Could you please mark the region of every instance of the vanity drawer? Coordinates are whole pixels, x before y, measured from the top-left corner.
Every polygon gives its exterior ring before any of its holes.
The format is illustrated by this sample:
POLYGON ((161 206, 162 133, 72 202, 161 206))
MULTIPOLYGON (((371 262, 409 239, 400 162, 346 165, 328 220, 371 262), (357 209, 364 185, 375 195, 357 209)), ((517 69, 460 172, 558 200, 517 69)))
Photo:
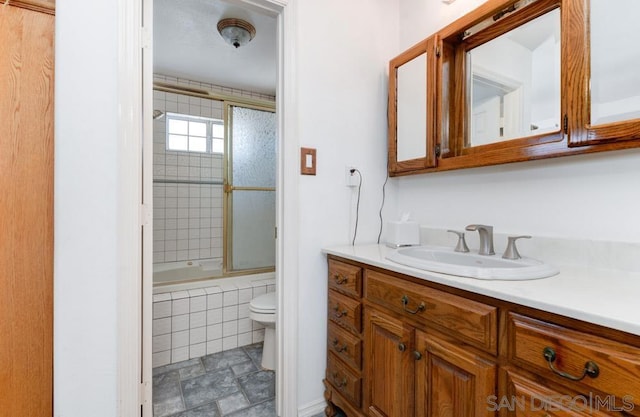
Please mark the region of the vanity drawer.
POLYGON ((343 361, 357 370, 361 370, 362 352, 362 344, 359 338, 342 329, 333 323, 329 322, 328 328, 327 347, 328 351, 333 352, 336 356, 340 357, 343 361))
POLYGON ((355 333, 360 333, 362 324, 361 303, 337 292, 329 289, 328 300, 328 318, 343 327, 355 333))
POLYGON ((592 335, 514 313, 509 313, 507 326, 509 360, 523 367, 530 368, 535 372, 551 381, 562 382, 570 381, 571 377, 580 378, 580 383, 602 392, 614 395, 619 399, 631 395, 636 404, 640 403, 640 348, 592 335), (589 363, 597 364, 598 372, 592 376, 583 375, 587 369, 592 367, 589 363))
POLYGON ((606 405, 589 405, 588 400, 582 395, 563 387, 551 387, 546 381, 542 382, 531 378, 525 377, 511 370, 501 370, 501 377, 505 379, 506 391, 504 395, 488 405, 491 410, 499 409, 501 417, 594 417, 623 416, 623 413, 612 413, 611 411, 615 406, 619 409, 623 407, 632 408, 631 404, 625 405, 619 398, 616 404, 610 403, 606 405))
POLYGON ((328 267, 328 284, 329 288, 360 299, 362 292, 362 268, 335 260, 329 258, 328 267))
POLYGON ((361 401, 361 390, 362 379, 347 367, 334 357, 333 353, 329 353, 328 356, 327 369, 327 373, 326 377, 330 384, 336 388, 340 393, 356 407, 360 407, 361 401))
POLYGON ((497 348, 497 308, 478 302, 464 298, 388 275, 377 272, 366 270, 366 277, 365 293, 366 299, 405 316, 423 322, 428 322, 438 326, 447 333, 481 349, 496 354, 497 348))

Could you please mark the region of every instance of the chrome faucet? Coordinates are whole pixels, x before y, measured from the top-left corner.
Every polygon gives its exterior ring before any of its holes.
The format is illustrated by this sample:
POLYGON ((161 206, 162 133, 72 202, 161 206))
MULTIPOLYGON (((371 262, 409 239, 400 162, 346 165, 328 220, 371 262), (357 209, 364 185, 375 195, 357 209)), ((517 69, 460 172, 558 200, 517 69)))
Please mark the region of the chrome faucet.
POLYGON ((470 231, 478 231, 480 240, 479 255, 494 255, 493 234, 493 228, 492 226, 476 224, 466 226, 465 230, 470 231))

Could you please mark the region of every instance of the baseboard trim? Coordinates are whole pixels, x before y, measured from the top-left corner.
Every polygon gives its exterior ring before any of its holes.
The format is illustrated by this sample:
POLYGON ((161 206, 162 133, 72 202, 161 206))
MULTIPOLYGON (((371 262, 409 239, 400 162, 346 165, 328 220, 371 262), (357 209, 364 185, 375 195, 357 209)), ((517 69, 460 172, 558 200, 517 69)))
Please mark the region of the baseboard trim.
POLYGON ((325 400, 322 398, 311 402, 298 408, 298 417, 313 417, 319 414, 324 414, 324 409, 325 411, 326 404, 325 400))

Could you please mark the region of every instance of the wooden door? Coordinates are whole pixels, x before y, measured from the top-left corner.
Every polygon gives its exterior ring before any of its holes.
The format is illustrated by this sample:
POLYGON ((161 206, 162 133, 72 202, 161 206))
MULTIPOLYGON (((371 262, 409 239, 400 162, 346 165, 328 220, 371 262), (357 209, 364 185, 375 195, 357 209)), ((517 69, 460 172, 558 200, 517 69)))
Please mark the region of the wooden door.
POLYGON ((52 367, 53 309, 53 84, 53 44, 54 26, 53 5, 49 11, 45 0, 30 9, 29 2, 21 1, 0 6, 0 295, 0 416, 23 417, 44 417, 52 415, 53 371, 52 367))
POLYGON ((412 415, 413 399, 413 360, 411 354, 413 342, 413 329, 405 326, 400 321, 375 310, 367 310, 365 316, 365 344, 366 348, 365 359, 365 409, 368 415, 374 417, 407 417, 412 415))
POLYGON ((422 355, 416 362, 416 410, 415 417, 486 417, 495 415, 495 410, 490 409, 489 402, 496 394, 496 366, 470 352, 468 348, 455 345, 435 335, 416 331, 416 351, 422 355))

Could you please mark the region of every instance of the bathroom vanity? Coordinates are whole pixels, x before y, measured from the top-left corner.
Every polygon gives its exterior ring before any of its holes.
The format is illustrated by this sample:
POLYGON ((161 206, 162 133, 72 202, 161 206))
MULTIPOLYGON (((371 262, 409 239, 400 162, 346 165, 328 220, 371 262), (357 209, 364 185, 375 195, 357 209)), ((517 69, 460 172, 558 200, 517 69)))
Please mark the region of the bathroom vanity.
POLYGON ((386 259, 392 249, 380 245, 328 247, 328 309, 327 364, 325 384, 326 416, 334 416, 336 405, 350 417, 533 416, 640 416, 640 316, 636 301, 640 290, 640 273, 562 266, 558 275, 545 279, 526 281, 485 281, 424 271, 392 262, 386 259))

